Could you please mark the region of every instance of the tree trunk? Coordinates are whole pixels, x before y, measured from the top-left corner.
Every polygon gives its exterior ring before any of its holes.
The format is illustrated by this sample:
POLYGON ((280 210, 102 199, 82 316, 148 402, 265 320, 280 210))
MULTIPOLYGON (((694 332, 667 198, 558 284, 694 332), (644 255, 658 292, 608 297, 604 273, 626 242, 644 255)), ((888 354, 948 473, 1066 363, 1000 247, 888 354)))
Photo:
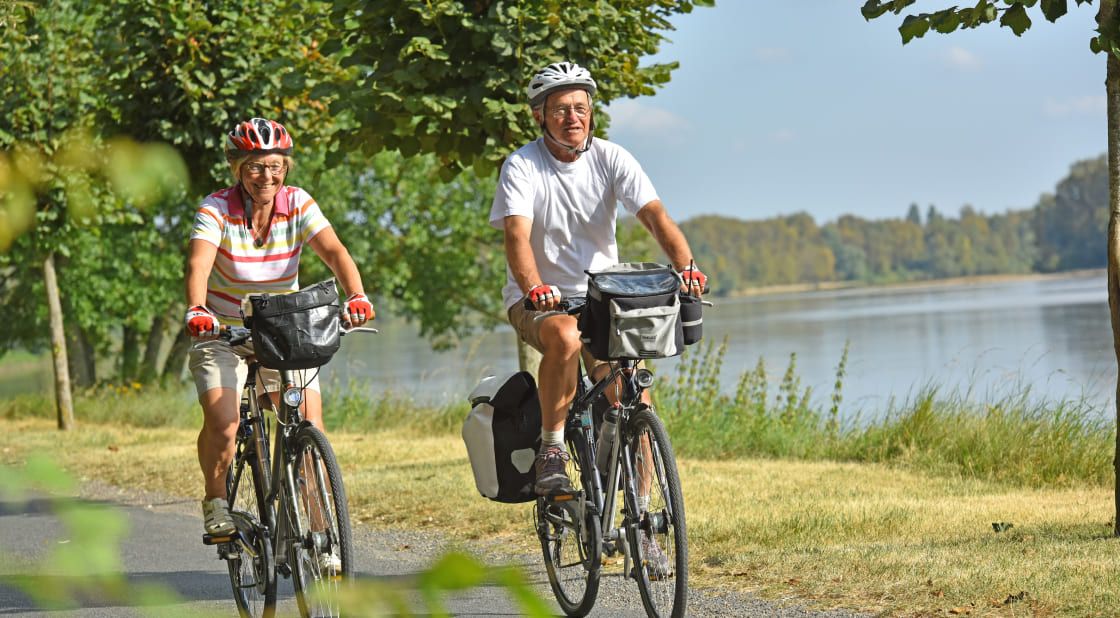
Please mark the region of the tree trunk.
POLYGON ((168 336, 168 325, 170 318, 168 312, 154 317, 148 336, 147 342, 141 364, 139 378, 142 383, 150 383, 160 375, 159 366, 160 353, 168 336))
POLYGON ((191 339, 184 328, 179 328, 177 334, 169 352, 161 376, 161 382, 164 384, 174 384, 181 380, 185 367, 191 344, 191 339))
POLYGON ((52 356, 54 372, 56 407, 58 426, 59 430, 71 430, 74 426, 74 420, 68 360, 60 297, 54 263, 54 253, 49 253, 43 263, 44 279, 48 302, 52 356))
POLYGON ((68 361, 73 386, 80 388, 87 388, 93 386, 96 382, 96 376, 95 353, 84 331, 78 325, 71 323, 66 324, 66 334, 68 361))
POLYGON ((122 383, 130 382, 136 379, 139 362, 139 332, 132 326, 125 325, 122 330, 119 374, 119 378, 122 383))
MULTIPOLYGON (((1107 52, 1106 85, 1106 101, 1109 180, 1109 218, 1107 244, 1108 263, 1107 268, 1107 286, 1114 347, 1118 363, 1116 394, 1117 433, 1114 463, 1115 484, 1114 489, 1114 536, 1120 536, 1120 60, 1113 54, 1107 52)), ((1102 0, 1098 16, 1098 24, 1108 24, 1114 18, 1115 0, 1102 0)))

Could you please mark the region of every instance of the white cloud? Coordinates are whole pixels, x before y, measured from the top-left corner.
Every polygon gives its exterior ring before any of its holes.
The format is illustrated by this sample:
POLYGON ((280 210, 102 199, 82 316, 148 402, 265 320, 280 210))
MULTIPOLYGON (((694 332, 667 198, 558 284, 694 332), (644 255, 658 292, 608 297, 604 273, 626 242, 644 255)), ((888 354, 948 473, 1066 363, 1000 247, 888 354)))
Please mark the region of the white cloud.
POLYGON ((791 51, 787 48, 756 48, 753 53, 755 58, 765 63, 782 63, 790 61, 792 57, 791 51))
POLYGON ((978 70, 982 64, 978 56, 967 50, 960 47, 954 46, 945 51, 944 58, 946 64, 950 67, 956 69, 970 71, 978 70))
POLYGON ((1078 97, 1071 97, 1061 100, 1050 98, 1046 99, 1043 106, 1045 114, 1050 117, 1057 118, 1103 114, 1106 112, 1106 99, 1104 95, 1087 95, 1078 97))
POLYGON ((673 132, 686 130, 690 127, 687 120, 666 110, 631 99, 613 101, 607 109, 611 118, 611 131, 615 130, 633 133, 643 136, 655 136, 663 137, 663 132, 673 132))

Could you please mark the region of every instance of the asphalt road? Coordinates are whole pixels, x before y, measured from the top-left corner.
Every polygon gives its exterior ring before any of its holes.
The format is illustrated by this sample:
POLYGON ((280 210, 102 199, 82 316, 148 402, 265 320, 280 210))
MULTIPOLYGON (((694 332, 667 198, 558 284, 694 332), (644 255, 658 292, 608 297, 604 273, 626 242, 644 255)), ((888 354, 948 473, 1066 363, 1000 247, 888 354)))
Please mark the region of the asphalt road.
MULTIPOLYGON (((110 487, 87 485, 75 500, 85 505, 108 506, 128 523, 121 545, 123 570, 132 584, 157 584, 173 591, 180 600, 175 606, 145 608, 130 600, 109 600, 95 592, 82 595, 79 608, 53 611, 39 610, 31 598, 18 588, 0 583, 0 616, 154 616, 180 610, 205 616, 236 616, 225 563, 217 558, 215 549, 201 544, 201 518, 195 500, 128 494, 110 487)), ((0 576, 22 575, 34 587, 50 586, 49 573, 29 575, 41 560, 60 546, 75 542, 75 529, 64 526, 57 514, 59 503, 44 498, 22 502, 0 502, 0 576)), ((358 549, 357 570, 360 578, 379 580, 404 590, 412 576, 422 571, 450 545, 437 534, 428 532, 371 530, 359 527, 354 534, 358 549)), ((814 612, 795 607, 782 607, 741 595, 694 592, 690 593, 690 616, 728 616, 837 617, 854 615, 846 612, 814 612)), ((486 586, 448 597, 445 604, 455 616, 518 616, 517 607, 502 588, 486 586)), ((593 616, 644 616, 636 586, 616 575, 606 574, 593 616)), ((519 560, 543 598, 551 601, 551 594, 537 553, 519 560)), ((280 579, 278 615, 298 615, 290 580, 280 579)), ((412 595, 412 609, 420 615, 427 611, 417 594, 412 595)))

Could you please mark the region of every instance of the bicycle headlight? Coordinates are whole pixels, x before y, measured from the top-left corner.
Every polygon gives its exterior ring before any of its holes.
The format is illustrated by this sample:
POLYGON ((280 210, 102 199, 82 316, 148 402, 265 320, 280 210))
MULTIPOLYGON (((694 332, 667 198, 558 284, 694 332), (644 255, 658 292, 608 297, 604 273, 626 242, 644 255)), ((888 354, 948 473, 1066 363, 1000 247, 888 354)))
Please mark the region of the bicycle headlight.
POLYGON ((295 387, 288 387, 283 394, 283 400, 288 406, 294 408, 299 406, 302 402, 302 389, 295 387))
POLYGON ((654 379, 652 372, 647 369, 643 368, 637 371, 635 378, 638 385, 643 388, 648 388, 653 385, 654 379))

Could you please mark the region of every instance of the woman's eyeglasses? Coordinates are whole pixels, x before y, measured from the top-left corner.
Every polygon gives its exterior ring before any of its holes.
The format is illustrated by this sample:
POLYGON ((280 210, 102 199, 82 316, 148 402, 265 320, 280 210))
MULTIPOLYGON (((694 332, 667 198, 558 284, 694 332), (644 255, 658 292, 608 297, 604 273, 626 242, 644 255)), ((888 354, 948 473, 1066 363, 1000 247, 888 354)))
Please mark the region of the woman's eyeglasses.
POLYGON ((285 170, 285 165, 277 163, 269 164, 267 165, 255 162, 244 164, 244 169, 252 175, 261 175, 267 170, 272 175, 278 175, 285 170))

